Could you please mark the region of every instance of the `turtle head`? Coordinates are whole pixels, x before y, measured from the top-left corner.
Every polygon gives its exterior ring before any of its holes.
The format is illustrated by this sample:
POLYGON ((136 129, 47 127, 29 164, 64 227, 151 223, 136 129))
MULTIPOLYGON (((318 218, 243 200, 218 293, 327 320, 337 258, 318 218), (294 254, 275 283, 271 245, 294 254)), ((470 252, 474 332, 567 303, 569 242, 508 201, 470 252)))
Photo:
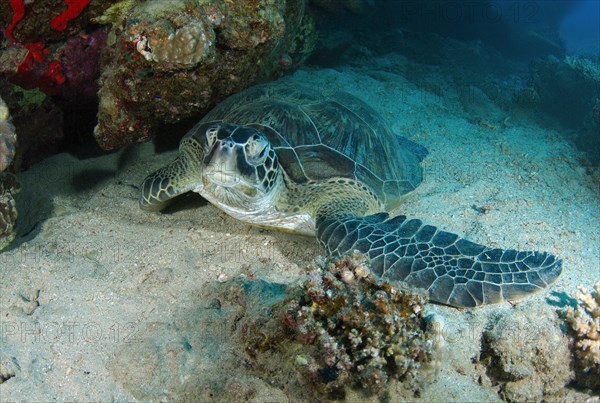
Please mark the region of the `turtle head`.
POLYGON ((268 206, 274 194, 279 174, 279 166, 275 152, 265 135, 256 128, 219 122, 199 123, 185 136, 180 145, 180 153, 175 161, 147 177, 142 186, 142 194, 140 200, 141 208, 148 210, 161 210, 169 200, 179 194, 192 190, 199 193, 209 201, 234 214, 243 214, 258 211, 268 206))
POLYGON ((212 123, 205 126, 202 131, 197 131, 197 136, 204 136, 206 152, 202 176, 203 188, 199 192, 210 201, 229 211, 233 210, 242 214, 261 210, 269 204, 274 193, 279 175, 279 165, 275 151, 267 138, 261 131, 254 127, 221 123, 212 123))

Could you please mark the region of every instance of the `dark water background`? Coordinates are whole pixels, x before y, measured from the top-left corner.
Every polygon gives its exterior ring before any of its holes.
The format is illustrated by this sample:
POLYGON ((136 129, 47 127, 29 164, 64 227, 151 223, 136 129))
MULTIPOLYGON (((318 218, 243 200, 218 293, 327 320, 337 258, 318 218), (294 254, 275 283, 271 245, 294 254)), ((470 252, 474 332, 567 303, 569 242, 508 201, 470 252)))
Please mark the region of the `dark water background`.
POLYGON ((403 76, 426 74, 419 66, 435 66, 447 72, 456 67, 450 75, 461 80, 464 86, 482 86, 482 81, 492 79, 513 83, 499 87, 497 103, 504 109, 516 107, 527 110, 541 126, 560 131, 583 152, 586 166, 598 167, 600 161, 600 0, 468 0, 382 1, 371 0, 362 2, 363 7, 358 10, 317 13, 317 19, 320 32, 319 46, 308 63, 316 66, 334 68, 348 64, 369 69, 369 63, 364 60, 374 57, 401 55, 416 63, 412 72, 402 72, 403 76), (465 47, 465 56, 451 50, 457 43, 465 47))

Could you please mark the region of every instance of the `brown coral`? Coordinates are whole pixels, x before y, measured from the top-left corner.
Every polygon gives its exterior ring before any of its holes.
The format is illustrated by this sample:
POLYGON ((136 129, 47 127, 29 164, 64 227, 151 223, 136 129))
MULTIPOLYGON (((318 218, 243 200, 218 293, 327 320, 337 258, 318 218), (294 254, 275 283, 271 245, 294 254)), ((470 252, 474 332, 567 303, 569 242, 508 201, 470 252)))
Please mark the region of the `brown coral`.
POLYGON ((575 292, 573 297, 577 299, 578 306, 575 308, 570 307, 565 310, 565 316, 575 336, 575 340, 574 344, 576 379, 579 384, 596 390, 600 390, 600 281, 594 285, 594 291, 589 292, 582 286, 578 287, 579 291, 575 292))

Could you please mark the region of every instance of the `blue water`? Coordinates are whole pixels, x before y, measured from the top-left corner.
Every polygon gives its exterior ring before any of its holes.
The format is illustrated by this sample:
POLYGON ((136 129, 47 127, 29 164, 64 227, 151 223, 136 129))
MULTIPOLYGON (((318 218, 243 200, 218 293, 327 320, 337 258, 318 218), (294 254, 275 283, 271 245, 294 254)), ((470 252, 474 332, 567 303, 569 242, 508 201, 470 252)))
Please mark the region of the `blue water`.
POLYGON ((583 0, 577 2, 574 8, 566 15, 561 19, 559 32, 561 37, 565 42, 568 54, 600 54, 600 1, 596 0, 583 0))

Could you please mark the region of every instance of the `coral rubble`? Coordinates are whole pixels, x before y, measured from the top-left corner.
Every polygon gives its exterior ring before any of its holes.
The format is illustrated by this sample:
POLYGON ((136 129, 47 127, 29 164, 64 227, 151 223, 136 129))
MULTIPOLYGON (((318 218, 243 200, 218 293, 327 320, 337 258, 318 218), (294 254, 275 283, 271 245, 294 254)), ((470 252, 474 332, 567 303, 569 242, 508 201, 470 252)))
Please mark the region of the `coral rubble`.
POLYGON ((249 315, 242 319, 238 334, 251 368, 260 376, 268 376, 271 381, 275 378, 281 386, 296 382, 295 396, 309 399, 343 398, 350 387, 356 387, 369 394, 382 392, 390 379, 401 380, 410 398, 417 394, 428 371, 433 347, 432 334, 423 330, 425 297, 378 279, 372 275, 363 257, 355 255, 341 259, 322 269, 310 269, 299 283, 288 288, 285 299, 269 307, 267 314, 249 315))
POLYGON ((564 313, 565 317, 573 332, 575 337, 573 348, 574 347, 576 380, 581 386, 588 387, 600 393, 600 281, 595 284, 593 292, 588 292, 584 287, 580 286, 578 291, 574 295, 577 301, 577 308, 567 307, 564 313))

